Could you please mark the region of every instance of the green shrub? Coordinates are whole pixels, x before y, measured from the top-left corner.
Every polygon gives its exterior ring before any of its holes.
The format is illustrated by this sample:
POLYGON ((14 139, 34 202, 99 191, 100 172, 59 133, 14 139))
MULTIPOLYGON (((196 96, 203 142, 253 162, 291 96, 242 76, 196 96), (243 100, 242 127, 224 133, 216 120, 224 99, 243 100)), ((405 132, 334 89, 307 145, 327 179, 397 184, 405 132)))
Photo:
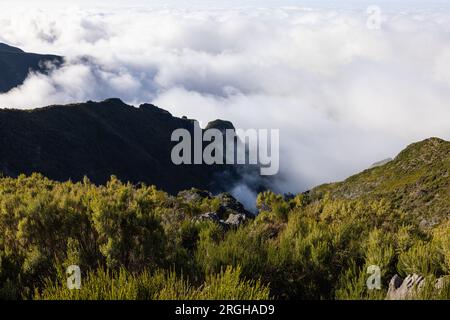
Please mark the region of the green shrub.
POLYGON ((258 281, 246 280, 241 280, 239 267, 235 269, 228 267, 225 271, 207 277, 206 282, 195 288, 189 281, 182 276, 177 276, 175 272, 171 271, 157 270, 152 273, 146 271, 136 274, 130 273, 122 268, 117 271, 111 271, 100 269, 94 272, 89 272, 83 281, 80 289, 69 290, 62 276, 57 283, 47 278, 43 289, 35 292, 34 299, 51 300, 180 300, 206 299, 211 300, 227 300, 231 299, 254 300, 269 299, 269 290, 258 281))
MULTIPOLYGON (((194 216, 209 211, 216 211, 220 206, 220 200, 196 189, 177 196, 170 196, 152 186, 124 184, 114 177, 104 186, 96 186, 86 179, 79 183, 50 181, 38 173, 27 177, 23 175, 16 178, 0 178, 0 298, 80 299, 266 299, 270 297, 278 299, 384 299, 390 278, 397 273, 404 277, 408 274, 417 273, 428 279, 435 279, 450 275, 450 221, 443 220, 424 228, 412 214, 403 212, 391 197, 336 197, 327 192, 319 197, 308 194, 284 197, 269 191, 259 194, 257 201, 259 216, 236 228, 229 228, 220 223, 196 220, 194 216), (79 265, 83 273, 83 289, 71 291, 66 288, 65 268, 73 264, 79 265), (382 290, 367 290, 367 268, 371 264, 381 268, 382 290)), ((448 285, 438 292, 434 286, 427 285, 418 298, 445 299, 448 295, 448 285)))

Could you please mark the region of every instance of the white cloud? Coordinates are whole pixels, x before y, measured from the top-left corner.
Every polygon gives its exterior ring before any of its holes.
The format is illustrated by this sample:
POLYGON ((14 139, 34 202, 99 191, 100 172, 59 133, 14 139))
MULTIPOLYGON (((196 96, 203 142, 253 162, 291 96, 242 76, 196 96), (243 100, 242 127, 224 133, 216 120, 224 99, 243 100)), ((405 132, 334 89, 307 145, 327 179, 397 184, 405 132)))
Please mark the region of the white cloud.
POLYGON ((68 57, 67 65, 48 76, 31 74, 22 86, 0 96, 0 107, 28 108, 63 103, 118 97, 129 103, 153 102, 179 116, 186 115, 200 120, 203 124, 216 118, 230 119, 240 128, 281 128, 281 168, 286 180, 277 186, 284 191, 300 191, 319 183, 340 179, 367 167, 373 162, 394 155, 408 143, 433 136, 450 139, 450 12, 407 13, 391 11, 385 14, 380 31, 367 30, 365 11, 356 10, 304 9, 294 8, 208 10, 202 9, 56 9, 49 11, 30 9, 0 10, 0 41, 19 46, 28 51, 60 54, 68 57))

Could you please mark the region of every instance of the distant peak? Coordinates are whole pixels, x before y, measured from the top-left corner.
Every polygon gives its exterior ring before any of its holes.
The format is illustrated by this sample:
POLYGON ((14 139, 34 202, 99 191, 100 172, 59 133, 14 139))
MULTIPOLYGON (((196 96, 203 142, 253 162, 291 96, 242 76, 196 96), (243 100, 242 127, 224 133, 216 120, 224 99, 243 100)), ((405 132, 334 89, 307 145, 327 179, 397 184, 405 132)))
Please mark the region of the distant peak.
POLYGON ((227 129, 230 129, 235 130, 235 128, 232 122, 224 120, 218 119, 215 120, 208 123, 205 129, 217 129, 223 132, 227 129))
POLYGON ((418 142, 413 143, 407 146, 402 152, 408 152, 420 149, 437 148, 441 146, 450 142, 446 142, 448 141, 436 137, 432 137, 418 142))
POLYGON ((436 145, 442 144, 447 142, 446 141, 440 138, 436 137, 432 137, 417 143, 421 144, 436 145))
POLYGON ((109 98, 101 102, 102 104, 106 104, 123 105, 127 105, 119 98, 109 98))
POLYGON ((161 108, 158 107, 152 104, 148 103, 144 103, 139 106, 139 109, 152 111, 155 112, 166 115, 168 115, 172 116, 170 112, 161 108))
POLYGON ((448 154, 448 149, 450 142, 436 137, 432 137, 409 145, 402 151, 397 155, 396 160, 420 160, 424 161, 428 163, 433 162, 434 158, 439 157, 444 153, 448 154))
POLYGON ((150 109, 155 108, 159 109, 160 108, 155 105, 150 103, 144 103, 140 105, 139 108, 148 108, 150 109))

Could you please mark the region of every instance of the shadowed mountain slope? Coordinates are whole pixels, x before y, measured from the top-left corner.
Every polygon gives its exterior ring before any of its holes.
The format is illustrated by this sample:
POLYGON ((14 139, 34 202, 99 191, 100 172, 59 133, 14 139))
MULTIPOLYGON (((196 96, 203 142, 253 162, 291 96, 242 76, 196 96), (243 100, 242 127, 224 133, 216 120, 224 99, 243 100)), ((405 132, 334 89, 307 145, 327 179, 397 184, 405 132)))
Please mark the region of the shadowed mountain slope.
POLYGON ((62 57, 54 55, 43 55, 32 53, 27 53, 20 49, 1 43, 0 44, 0 93, 6 92, 23 83, 31 71, 44 73, 48 71, 46 63, 53 63, 57 65, 62 63, 62 57))
POLYGON ((226 165, 174 165, 171 160, 171 149, 178 142, 171 142, 171 134, 175 129, 184 128, 190 131, 193 137, 194 120, 173 117, 170 113, 151 104, 144 104, 137 108, 127 105, 118 99, 109 99, 102 102, 91 102, 61 106, 52 106, 31 110, 22 110, 0 109, 0 170, 4 175, 13 176, 38 172, 54 180, 63 181, 70 179, 77 181, 86 176, 96 183, 101 184, 106 182, 112 174, 123 180, 135 183, 142 182, 155 185, 163 190, 173 193, 193 187, 210 190, 214 192, 227 190, 241 178, 236 166, 226 165))

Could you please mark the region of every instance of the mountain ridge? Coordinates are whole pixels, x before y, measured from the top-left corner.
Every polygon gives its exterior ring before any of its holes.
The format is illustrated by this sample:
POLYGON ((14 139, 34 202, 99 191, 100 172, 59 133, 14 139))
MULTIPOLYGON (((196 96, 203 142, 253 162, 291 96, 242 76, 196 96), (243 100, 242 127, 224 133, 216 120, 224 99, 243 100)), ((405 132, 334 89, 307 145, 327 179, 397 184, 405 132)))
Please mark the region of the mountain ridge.
POLYGON ((14 47, 0 42, 0 93, 5 93, 22 84, 26 79, 30 72, 34 72, 47 73, 49 70, 49 63, 57 66, 63 63, 63 59, 61 56, 45 54, 28 53, 19 48, 14 47))
POLYGON ((193 187, 213 191, 225 191, 242 177, 235 166, 227 165, 201 165, 175 166, 171 160, 171 149, 176 143, 171 141, 171 134, 176 129, 183 128, 192 133, 194 129, 194 120, 174 117, 167 111, 150 104, 143 104, 138 107, 128 105, 115 97, 99 102, 89 101, 85 103, 62 105, 54 105, 30 110, 0 109, 0 170, 6 175, 14 177, 22 174, 41 173, 51 179, 58 181, 74 180, 79 182, 85 176, 99 184, 106 183, 112 174, 124 181, 153 184, 169 193, 173 193, 193 187))

